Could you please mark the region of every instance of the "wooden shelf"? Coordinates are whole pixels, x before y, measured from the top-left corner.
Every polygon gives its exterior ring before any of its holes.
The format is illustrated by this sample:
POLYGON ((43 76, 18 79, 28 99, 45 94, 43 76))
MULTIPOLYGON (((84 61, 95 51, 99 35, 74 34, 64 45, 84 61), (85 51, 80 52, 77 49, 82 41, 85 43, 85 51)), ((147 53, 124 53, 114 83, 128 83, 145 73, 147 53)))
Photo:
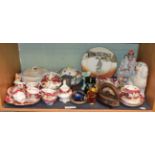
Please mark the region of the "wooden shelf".
POLYGON ((136 111, 151 111, 151 108, 149 104, 148 103, 144 103, 141 107, 139 107, 132 108, 121 105, 119 107, 115 108, 110 108, 107 106, 103 105, 99 103, 97 103, 93 105, 91 105, 88 103, 81 105, 76 105, 72 103, 70 103, 64 104, 60 102, 56 102, 53 106, 49 106, 47 105, 42 101, 40 101, 40 102, 34 105, 30 106, 18 107, 13 105, 5 104, 3 107, 3 111, 61 111, 66 112, 70 111, 71 112, 75 111, 80 112, 94 112, 111 111, 127 111, 131 112, 136 111), (68 106, 72 106, 77 107, 74 109, 67 109, 64 107, 70 107, 68 106), (141 109, 142 106, 144 108, 146 109, 141 109))

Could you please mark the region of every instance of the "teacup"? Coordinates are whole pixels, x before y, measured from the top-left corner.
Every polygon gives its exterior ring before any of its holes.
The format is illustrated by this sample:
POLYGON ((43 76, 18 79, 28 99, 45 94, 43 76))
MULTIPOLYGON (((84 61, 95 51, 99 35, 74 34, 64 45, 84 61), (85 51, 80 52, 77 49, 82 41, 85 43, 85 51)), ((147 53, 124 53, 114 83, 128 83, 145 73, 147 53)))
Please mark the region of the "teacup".
POLYGON ((35 102, 39 101, 41 97, 40 90, 38 88, 34 87, 29 87, 26 89, 27 95, 27 97, 30 102, 35 102))
POLYGON ((57 99, 58 95, 58 91, 56 90, 51 89, 49 88, 46 88, 42 89, 42 98, 44 102, 48 105, 53 105, 57 99))

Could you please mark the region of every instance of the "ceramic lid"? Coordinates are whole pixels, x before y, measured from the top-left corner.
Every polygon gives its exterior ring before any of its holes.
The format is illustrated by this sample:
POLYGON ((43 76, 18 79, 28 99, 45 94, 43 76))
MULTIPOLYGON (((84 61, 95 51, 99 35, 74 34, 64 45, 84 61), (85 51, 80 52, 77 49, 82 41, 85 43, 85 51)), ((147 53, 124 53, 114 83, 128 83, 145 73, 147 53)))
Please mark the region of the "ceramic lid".
POLYGON ((28 93, 33 94, 39 94, 39 92, 40 92, 38 88, 34 87, 28 87, 27 90, 28 93))
POLYGON ((131 85, 125 85, 122 89, 122 91, 130 94, 135 93, 140 93, 140 89, 138 87, 131 85))
POLYGON ((41 90, 45 93, 50 93, 48 94, 52 93, 51 94, 56 92, 57 91, 49 88, 45 88, 41 90))
POLYGON ((36 66, 25 70, 22 75, 28 77, 41 77, 47 73, 49 71, 47 69, 40 67, 36 66))

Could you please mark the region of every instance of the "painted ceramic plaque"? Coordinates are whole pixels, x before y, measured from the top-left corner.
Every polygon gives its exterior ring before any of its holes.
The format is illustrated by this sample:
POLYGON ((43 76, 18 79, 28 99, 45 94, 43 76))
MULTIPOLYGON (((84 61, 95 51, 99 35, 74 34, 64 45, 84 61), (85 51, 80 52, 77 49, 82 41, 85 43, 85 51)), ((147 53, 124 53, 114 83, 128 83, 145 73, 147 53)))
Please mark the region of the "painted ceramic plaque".
POLYGON ((114 53, 108 49, 101 47, 97 47, 89 50, 84 55, 82 59, 81 66, 82 66, 82 70, 86 72, 90 72, 92 76, 98 77, 101 78, 108 78, 113 76, 116 71, 117 67, 117 59, 114 53))

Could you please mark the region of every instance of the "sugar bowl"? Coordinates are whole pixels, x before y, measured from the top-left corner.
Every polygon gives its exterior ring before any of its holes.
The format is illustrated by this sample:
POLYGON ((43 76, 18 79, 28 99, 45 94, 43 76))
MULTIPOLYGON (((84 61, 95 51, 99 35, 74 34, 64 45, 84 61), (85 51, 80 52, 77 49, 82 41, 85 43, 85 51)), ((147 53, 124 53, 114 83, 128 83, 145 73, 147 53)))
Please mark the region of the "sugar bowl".
POLYGON ((55 103, 58 97, 58 91, 53 89, 47 88, 43 88, 42 91, 42 99, 45 103, 46 104, 51 106, 52 105, 55 103))
POLYGON ((66 80, 63 80, 63 85, 60 87, 59 92, 59 96, 58 94, 59 99, 62 103, 66 103, 65 104, 69 102, 71 98, 72 92, 71 88, 66 84, 66 80))

